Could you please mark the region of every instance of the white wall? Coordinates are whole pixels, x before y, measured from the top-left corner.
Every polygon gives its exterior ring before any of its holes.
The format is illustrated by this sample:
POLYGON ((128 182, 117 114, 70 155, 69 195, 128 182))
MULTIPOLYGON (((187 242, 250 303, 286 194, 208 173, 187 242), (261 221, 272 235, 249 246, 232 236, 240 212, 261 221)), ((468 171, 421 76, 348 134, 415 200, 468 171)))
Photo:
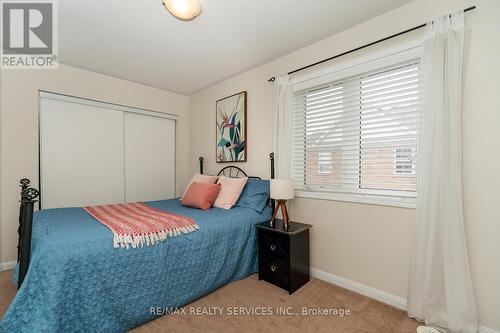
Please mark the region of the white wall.
MULTIPOLYGON (((474 5, 478 8, 466 14, 466 25, 470 30, 471 43, 464 90, 463 129, 463 172, 464 206, 470 259, 481 325, 500 330, 500 222, 500 164, 500 153, 498 136, 500 115, 500 0, 416 0, 400 8, 229 79, 190 96, 190 170, 192 174, 198 169, 197 156, 205 156, 207 172, 215 172, 222 166, 215 163, 215 100, 244 90, 248 90, 248 162, 239 165, 253 175, 269 176, 267 155, 272 150, 273 138, 272 120, 274 96, 273 86, 266 81, 269 77, 292 70, 425 22, 432 18, 474 5)), ((293 219, 315 225, 311 232, 311 265, 320 270, 355 281, 398 296, 406 298, 411 235, 416 213, 410 209, 307 199, 295 199, 291 204, 291 215, 293 219)), ((385 44, 336 61, 340 61, 421 36, 421 30, 385 44)))
POLYGON ((31 178, 33 186, 38 187, 38 90, 43 90, 157 111, 178 114, 176 133, 176 190, 178 194, 186 186, 189 176, 188 148, 189 136, 189 98, 186 96, 122 80, 69 66, 60 65, 58 70, 0 70, 0 162, 0 264, 16 260, 17 233, 19 202, 19 180, 24 177, 31 178))

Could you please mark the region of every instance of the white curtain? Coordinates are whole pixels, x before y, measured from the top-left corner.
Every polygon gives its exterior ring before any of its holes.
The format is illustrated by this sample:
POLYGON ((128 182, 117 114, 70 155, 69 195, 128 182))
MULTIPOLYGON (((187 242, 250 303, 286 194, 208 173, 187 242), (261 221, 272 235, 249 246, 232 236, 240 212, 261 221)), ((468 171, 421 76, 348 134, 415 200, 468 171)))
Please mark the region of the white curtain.
POLYGON ((462 73, 464 50, 464 16, 462 12, 443 17, 427 24, 424 38, 422 64, 423 82, 423 99, 419 154, 419 170, 417 209, 417 219, 414 232, 408 294, 408 312, 410 316, 437 328, 443 328, 452 332, 477 332, 477 315, 468 259, 463 217, 461 175, 461 119, 462 73))
POLYGON ((291 98, 290 90, 289 75, 280 75, 275 77, 275 129, 274 148, 275 156, 276 178, 288 179, 291 178, 290 167, 291 163, 292 115, 290 108, 290 96, 291 98))

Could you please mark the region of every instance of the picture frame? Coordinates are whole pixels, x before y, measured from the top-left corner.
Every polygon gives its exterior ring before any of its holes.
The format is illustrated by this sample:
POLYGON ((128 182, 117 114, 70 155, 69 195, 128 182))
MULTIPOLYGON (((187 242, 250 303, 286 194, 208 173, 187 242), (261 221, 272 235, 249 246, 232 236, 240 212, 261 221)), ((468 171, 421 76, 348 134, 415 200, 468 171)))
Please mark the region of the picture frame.
POLYGON ((248 149, 247 140, 247 91, 243 91, 238 93, 225 97, 216 101, 216 163, 223 163, 246 162, 248 149))

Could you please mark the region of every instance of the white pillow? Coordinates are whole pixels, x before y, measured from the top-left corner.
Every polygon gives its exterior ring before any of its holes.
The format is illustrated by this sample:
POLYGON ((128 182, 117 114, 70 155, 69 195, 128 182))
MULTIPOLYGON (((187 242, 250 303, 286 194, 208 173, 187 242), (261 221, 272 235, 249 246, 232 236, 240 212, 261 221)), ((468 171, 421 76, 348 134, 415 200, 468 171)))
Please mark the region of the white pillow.
POLYGON ((247 177, 243 178, 231 178, 223 176, 220 176, 217 182, 219 184, 221 184, 221 188, 217 198, 213 206, 219 208, 227 209, 231 209, 237 202, 241 194, 248 179, 247 177))

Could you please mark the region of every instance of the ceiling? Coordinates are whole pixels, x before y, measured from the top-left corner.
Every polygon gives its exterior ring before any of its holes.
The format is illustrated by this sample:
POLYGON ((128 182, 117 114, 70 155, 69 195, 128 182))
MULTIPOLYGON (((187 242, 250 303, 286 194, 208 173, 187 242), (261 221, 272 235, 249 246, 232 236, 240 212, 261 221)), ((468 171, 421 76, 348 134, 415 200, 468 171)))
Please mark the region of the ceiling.
POLYGON ((187 22, 177 20, 164 9, 160 0, 65 0, 59 2, 59 59, 62 63, 187 95, 231 76, 386 12, 410 1, 405 0, 203 0, 203 13, 197 19, 187 22))

